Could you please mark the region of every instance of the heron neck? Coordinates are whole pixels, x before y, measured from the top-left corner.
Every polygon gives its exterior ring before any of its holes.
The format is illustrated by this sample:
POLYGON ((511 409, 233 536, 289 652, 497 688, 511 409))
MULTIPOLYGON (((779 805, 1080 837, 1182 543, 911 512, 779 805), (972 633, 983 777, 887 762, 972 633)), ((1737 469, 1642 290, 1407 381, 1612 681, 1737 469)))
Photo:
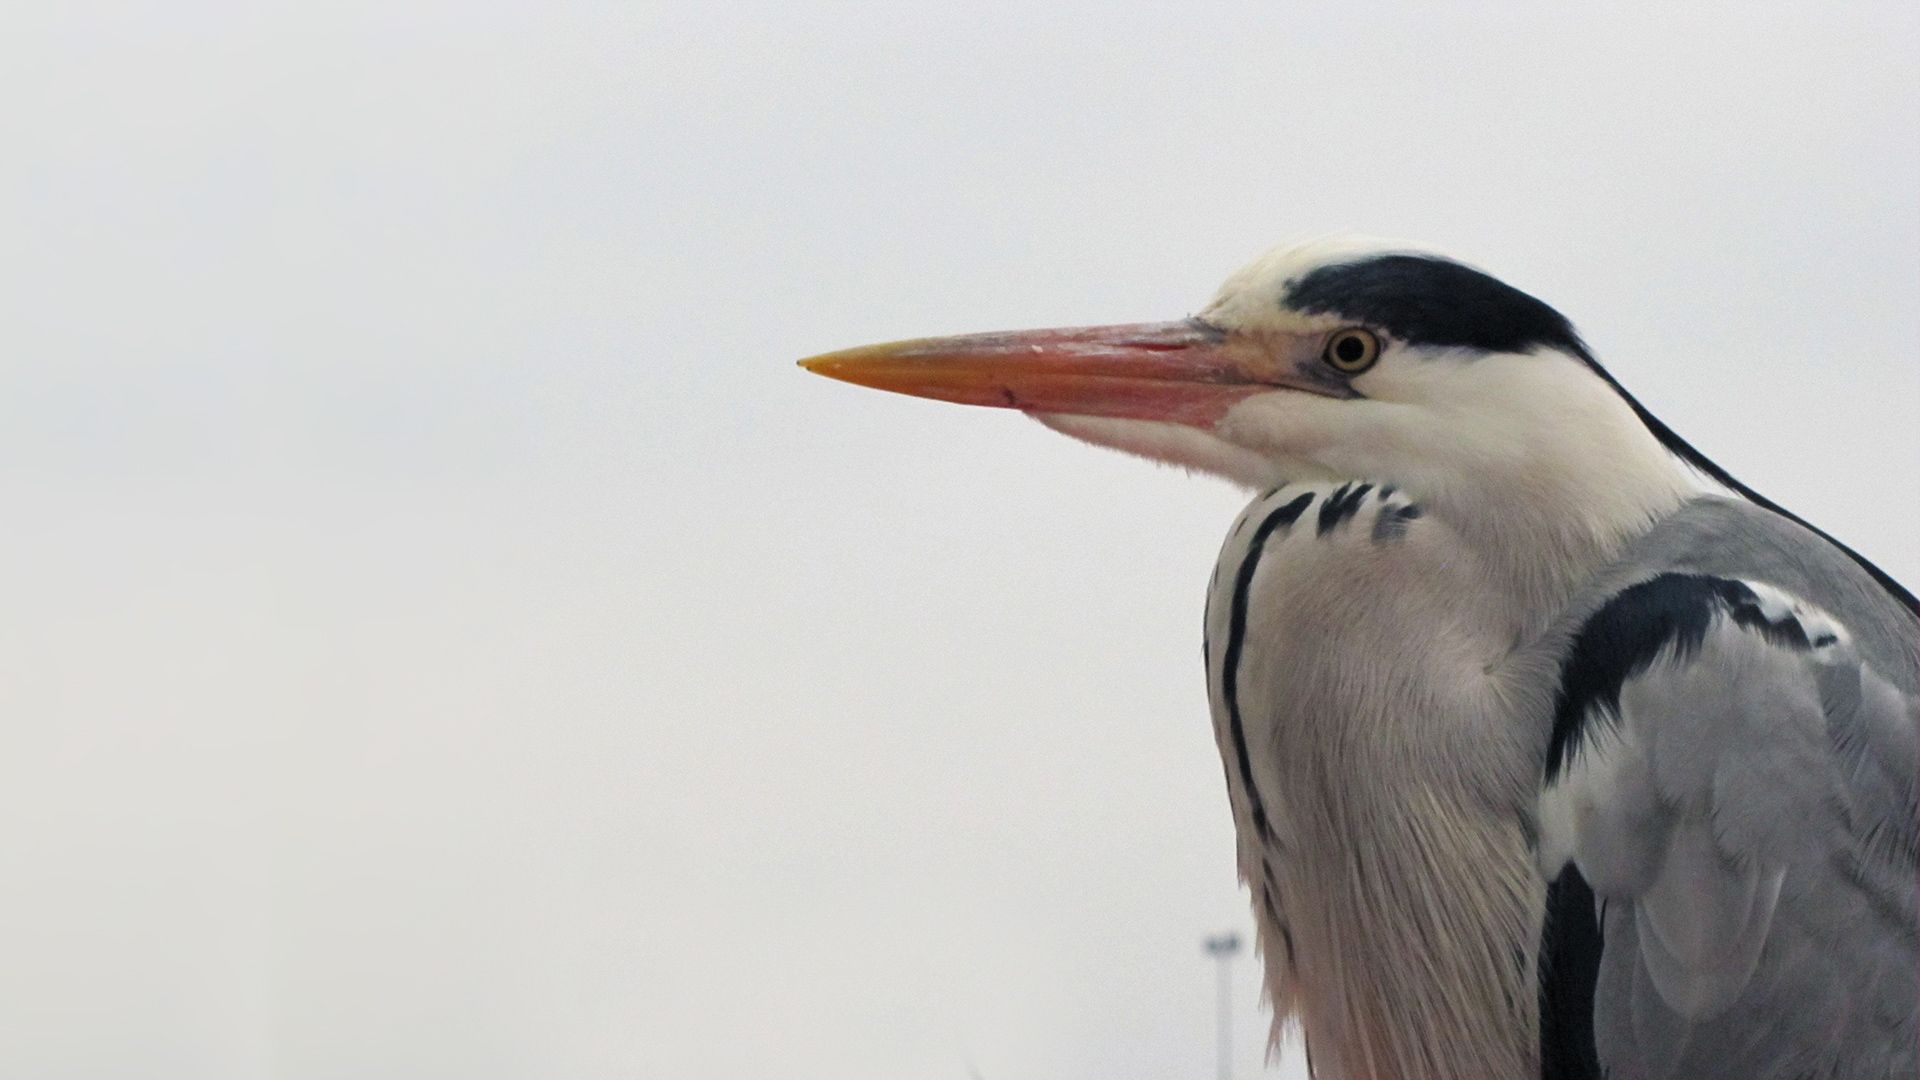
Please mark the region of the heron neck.
POLYGON ((1506 599, 1516 640, 1527 640, 1545 628, 1583 585, 1615 560, 1625 547, 1702 490, 1681 464, 1651 440, 1627 458, 1614 457, 1606 470, 1554 469, 1551 463, 1511 484, 1488 484, 1437 493, 1426 502, 1435 515, 1447 521, 1477 554, 1489 588, 1506 599))

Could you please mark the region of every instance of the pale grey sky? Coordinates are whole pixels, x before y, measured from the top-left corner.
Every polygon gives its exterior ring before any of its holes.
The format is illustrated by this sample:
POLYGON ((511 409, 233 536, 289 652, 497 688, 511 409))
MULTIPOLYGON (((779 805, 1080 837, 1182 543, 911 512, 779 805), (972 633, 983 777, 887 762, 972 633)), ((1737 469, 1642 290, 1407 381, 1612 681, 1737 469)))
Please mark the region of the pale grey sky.
MULTIPOLYGON (((1246 924, 1198 657, 1201 592, 1238 497, 1226 487, 1071 443, 1015 416, 880 396, 800 374, 791 360, 829 348, 923 333, 1176 317, 1196 309, 1228 271, 1271 243, 1345 227, 1441 244, 1567 310, 1628 387, 1733 472, 1917 582, 1911 476, 1920 459, 1912 317, 1920 297, 1920 11, 1911 4, 1590 6, 1578 17, 1498 4, 978 4, 62 4, 10 15, 0 46, 0 497, 0 1064, 0 1074, 47 1077, 1175 1078, 1212 1075, 1212 979, 1199 937, 1246 924)), ((1241 1076, 1258 1071, 1257 980, 1243 961, 1237 1001, 1241 1076)))

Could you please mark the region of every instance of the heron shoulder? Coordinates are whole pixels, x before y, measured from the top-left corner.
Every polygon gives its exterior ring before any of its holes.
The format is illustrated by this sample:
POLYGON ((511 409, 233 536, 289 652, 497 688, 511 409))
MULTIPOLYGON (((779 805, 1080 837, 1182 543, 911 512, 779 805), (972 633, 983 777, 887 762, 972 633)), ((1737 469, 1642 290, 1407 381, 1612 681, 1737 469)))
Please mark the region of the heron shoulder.
POLYGON ((1920 694, 1920 619, 1840 547, 1801 523, 1742 499, 1703 495, 1684 504, 1627 547, 1618 560, 1571 607, 1562 627, 1567 634, 1628 586, 1663 573, 1680 573, 1763 583, 1827 612, 1850 633, 1862 659, 1907 695, 1920 694))
POLYGON ((1737 500, 1703 497, 1642 536, 1568 611, 1549 646, 1557 670, 1536 821, 1538 869, 1552 885, 1541 947, 1542 1056, 1555 1077, 1653 1072, 1706 1077, 1800 1075, 1780 1062, 1811 1052, 1845 1075, 1910 1073, 1916 1012, 1915 917, 1916 786, 1913 767, 1920 713, 1915 704, 1916 624, 1911 611, 1835 545, 1791 519, 1737 500))

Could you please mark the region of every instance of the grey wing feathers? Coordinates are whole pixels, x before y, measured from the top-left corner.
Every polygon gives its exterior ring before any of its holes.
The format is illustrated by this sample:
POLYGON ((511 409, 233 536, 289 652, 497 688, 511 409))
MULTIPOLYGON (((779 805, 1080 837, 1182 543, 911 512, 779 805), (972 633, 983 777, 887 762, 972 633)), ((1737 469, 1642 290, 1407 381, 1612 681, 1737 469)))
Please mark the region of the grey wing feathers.
POLYGON ((1552 881, 1570 862, 1594 891, 1601 944, 1591 1017, 1592 1052, 1613 1077, 1834 1077, 1914 1075, 1920 963, 1916 942, 1916 713, 1914 701, 1863 661, 1848 628, 1832 615, 1763 581, 1666 572, 1617 591, 1586 618, 1565 653, 1539 820, 1542 872, 1552 881))

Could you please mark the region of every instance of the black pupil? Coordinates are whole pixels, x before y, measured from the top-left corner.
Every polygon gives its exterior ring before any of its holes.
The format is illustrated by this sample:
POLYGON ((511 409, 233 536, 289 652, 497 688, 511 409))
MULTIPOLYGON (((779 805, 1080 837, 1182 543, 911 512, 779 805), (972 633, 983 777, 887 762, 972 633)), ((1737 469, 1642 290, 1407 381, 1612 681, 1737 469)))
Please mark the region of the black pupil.
POLYGON ((1359 337, 1350 335, 1342 338, 1335 344, 1335 357, 1345 363, 1357 363, 1364 358, 1366 351, 1366 345, 1359 337))

